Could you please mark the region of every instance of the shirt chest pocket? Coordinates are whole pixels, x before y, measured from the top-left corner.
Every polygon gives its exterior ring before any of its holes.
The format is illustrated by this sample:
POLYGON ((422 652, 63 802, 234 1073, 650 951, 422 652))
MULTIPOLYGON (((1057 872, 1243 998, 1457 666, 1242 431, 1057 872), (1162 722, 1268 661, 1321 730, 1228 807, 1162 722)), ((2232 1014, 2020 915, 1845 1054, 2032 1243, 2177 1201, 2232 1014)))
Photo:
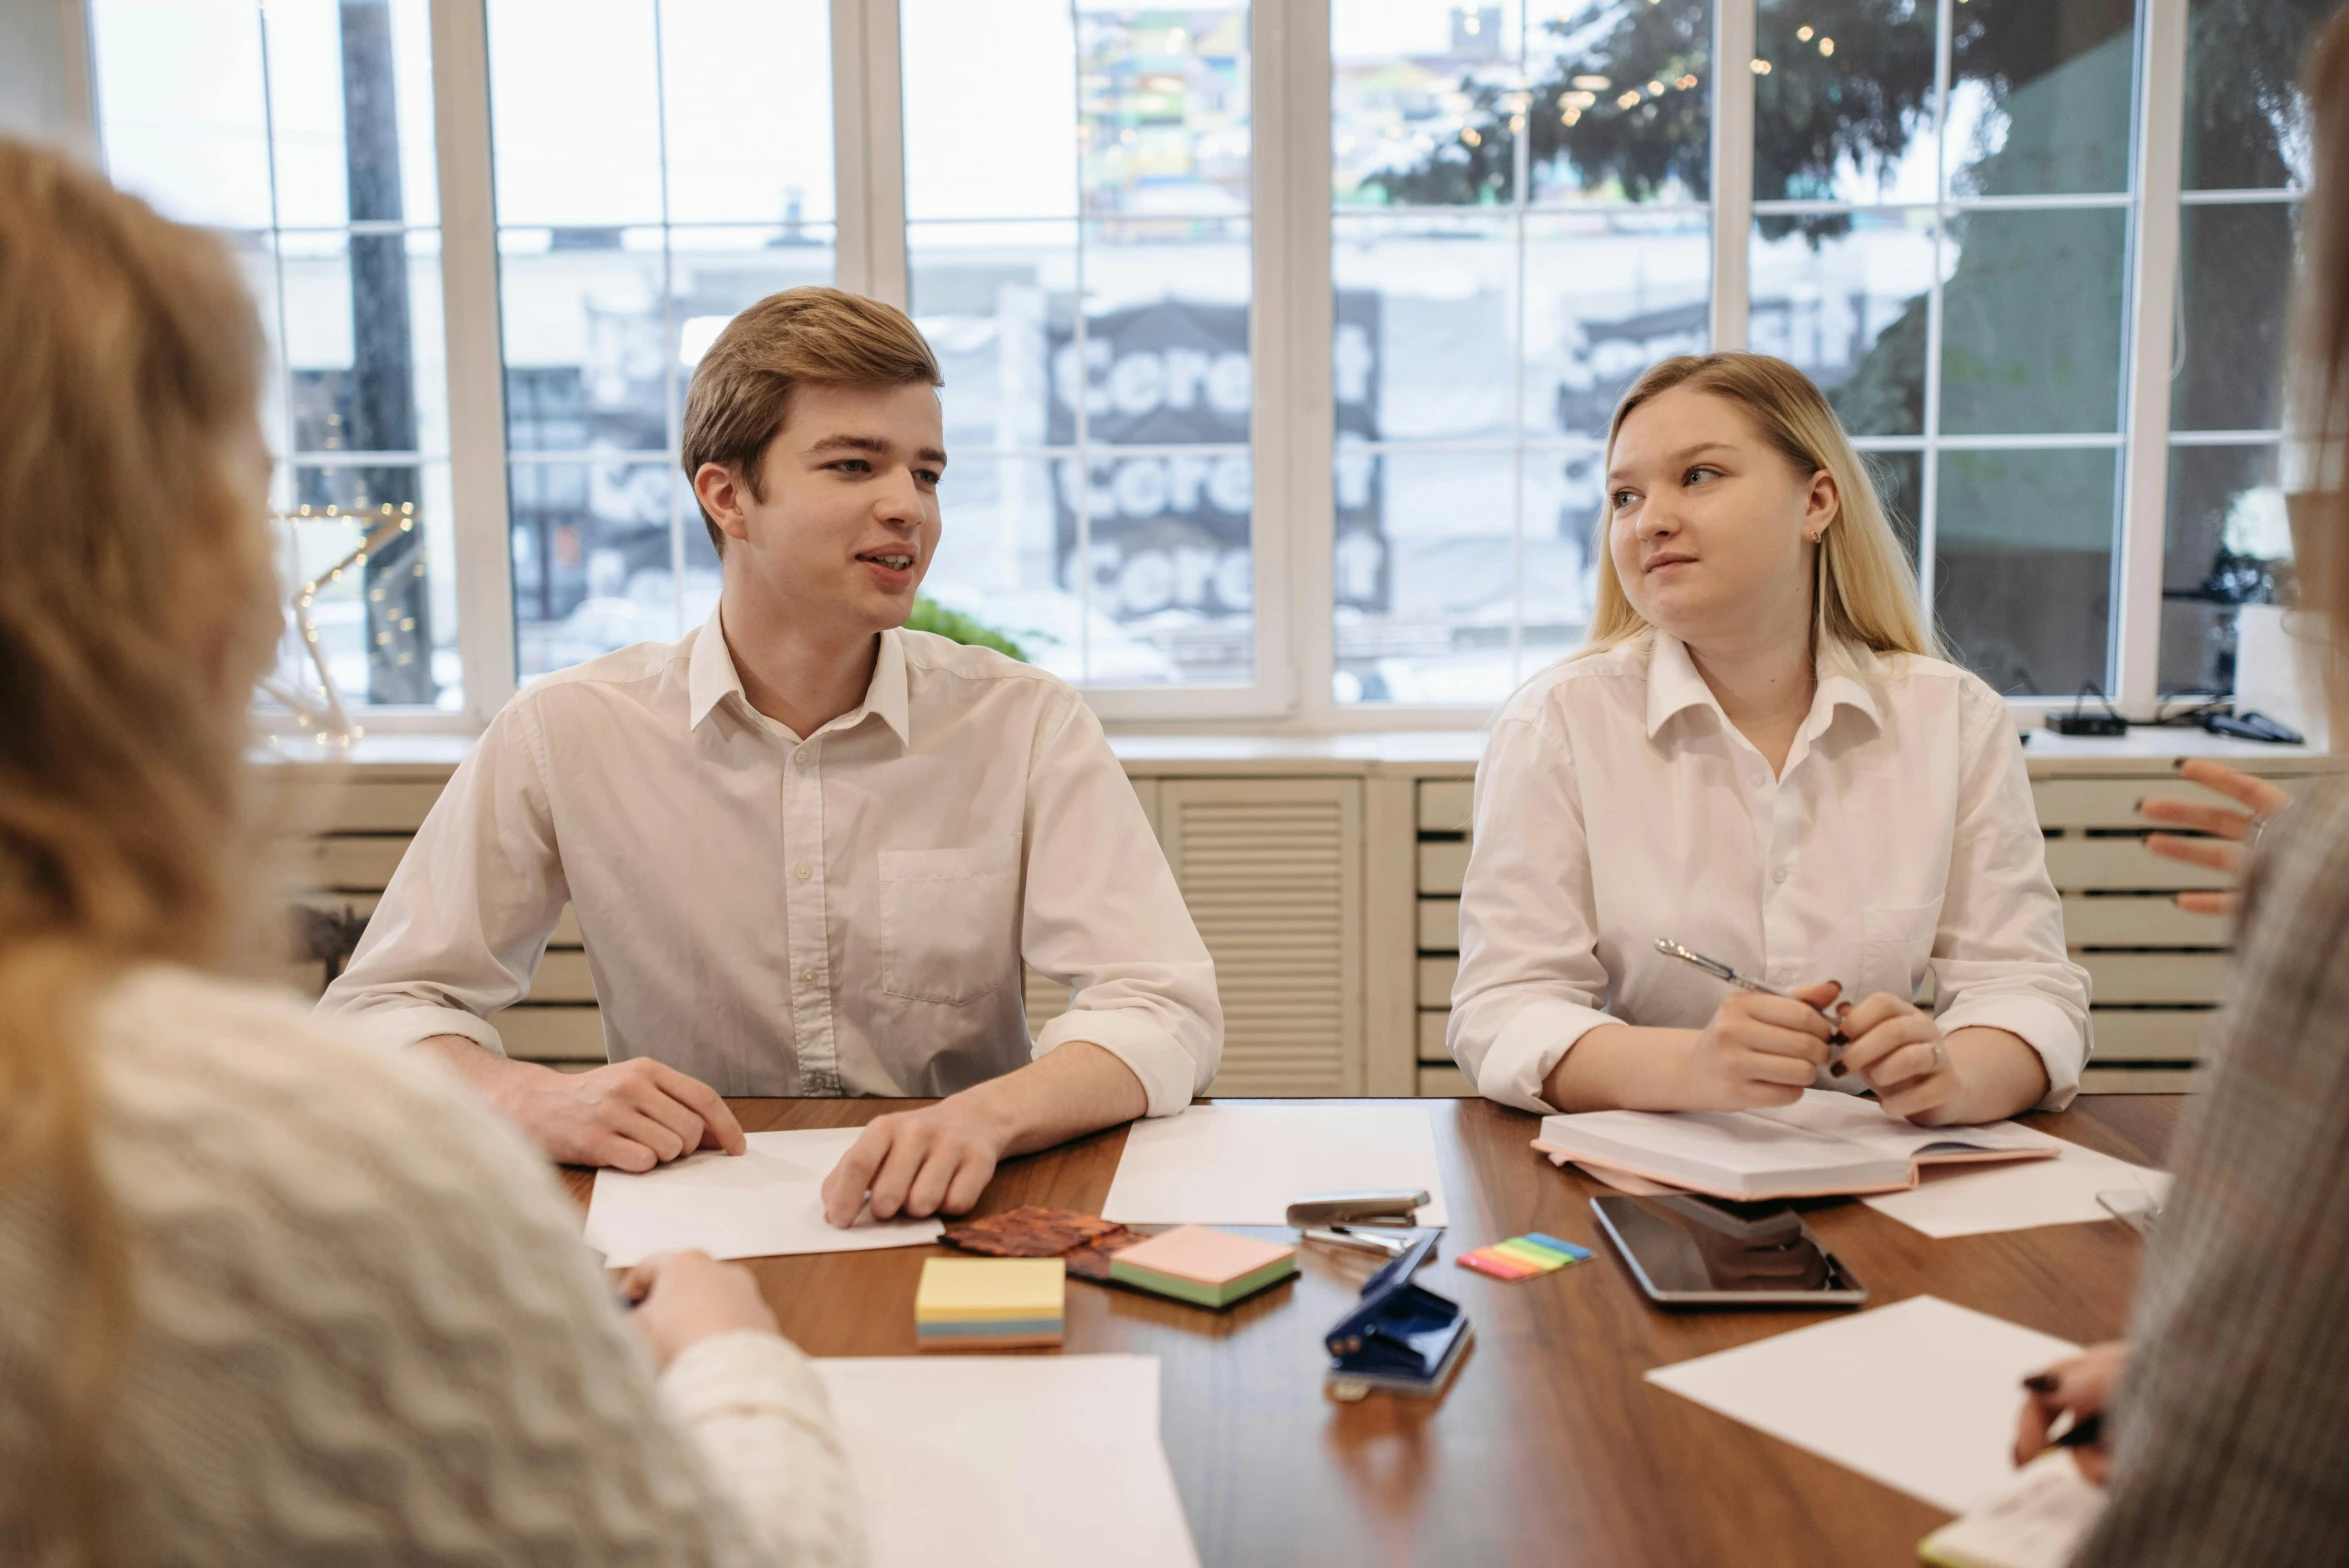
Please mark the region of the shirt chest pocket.
POLYGON ((998 991, 1016 971, 1020 845, 1016 838, 996 845, 934 850, 884 850, 878 854, 884 991, 901 998, 961 1005, 998 991))
POLYGON ((1913 1000, 1932 956, 1941 910, 1940 900, 1920 904, 1871 906, 1864 911, 1862 958, 1863 976, 1846 998, 1855 1002, 1880 989, 1904 1000, 1913 1000))

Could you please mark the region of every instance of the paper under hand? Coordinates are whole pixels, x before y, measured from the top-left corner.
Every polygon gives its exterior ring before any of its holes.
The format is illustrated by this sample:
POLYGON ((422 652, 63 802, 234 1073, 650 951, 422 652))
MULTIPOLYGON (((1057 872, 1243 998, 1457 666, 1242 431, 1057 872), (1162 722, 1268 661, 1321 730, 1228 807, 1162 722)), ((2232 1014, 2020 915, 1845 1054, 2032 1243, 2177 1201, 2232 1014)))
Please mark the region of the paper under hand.
POLYGON ((861 1128, 747 1133, 748 1151, 740 1157, 706 1150, 641 1175, 606 1169, 597 1172, 584 1234, 588 1246, 604 1253, 608 1267, 627 1267, 657 1252, 700 1249, 720 1259, 871 1249, 926 1244, 943 1229, 938 1219, 875 1222, 866 1211, 850 1229, 834 1228, 823 1219, 821 1183, 862 1131, 861 1128))
POLYGON ((1926 1295, 1648 1372, 1653 1383, 1952 1513, 1969 1512, 2002 1495, 2016 1480, 2011 1454, 2022 1379, 2079 1350, 2068 1342, 1926 1295))

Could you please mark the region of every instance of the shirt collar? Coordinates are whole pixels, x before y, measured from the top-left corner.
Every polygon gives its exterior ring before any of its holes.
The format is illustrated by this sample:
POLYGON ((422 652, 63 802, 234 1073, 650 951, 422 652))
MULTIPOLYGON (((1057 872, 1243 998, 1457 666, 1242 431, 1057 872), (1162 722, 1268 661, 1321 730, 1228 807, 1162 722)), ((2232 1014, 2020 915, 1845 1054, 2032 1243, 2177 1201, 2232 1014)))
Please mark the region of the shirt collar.
MULTIPOLYGON (((1695 666, 1684 643, 1659 629, 1653 631, 1647 690, 1647 734, 1652 741, 1676 714, 1696 706, 1712 709, 1726 727, 1726 716, 1695 666)), ((1871 651, 1851 648, 1822 659, 1816 693, 1804 730, 1822 733, 1838 710, 1848 708, 1862 715, 1873 728, 1881 729, 1882 717, 1874 695, 1863 676, 1874 673, 1878 661, 1871 651)))
MULTIPOLYGON (((722 607, 715 607, 695 638, 688 669, 689 728, 697 730, 728 695, 736 697, 747 711, 750 707, 722 631, 722 607)), ((825 728, 851 729, 869 715, 876 715, 906 744, 910 744, 910 678, 900 630, 882 631, 878 655, 863 703, 825 728)))

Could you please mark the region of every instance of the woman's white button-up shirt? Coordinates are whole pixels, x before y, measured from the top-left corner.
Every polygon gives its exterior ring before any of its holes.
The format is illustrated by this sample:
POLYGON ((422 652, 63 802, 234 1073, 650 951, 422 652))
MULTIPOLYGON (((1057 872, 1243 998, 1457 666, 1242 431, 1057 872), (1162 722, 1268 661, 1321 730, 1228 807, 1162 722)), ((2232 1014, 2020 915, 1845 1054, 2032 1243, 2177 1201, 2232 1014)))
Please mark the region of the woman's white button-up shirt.
MULTIPOLYGON (((1663 936, 1781 988, 1835 979, 1852 1001, 1878 991, 1913 997, 1931 970, 1940 1028, 1999 1027, 2024 1039, 2043 1059, 2050 1086, 2042 1108, 2060 1109, 2074 1097, 2089 1047, 2089 976, 2069 959, 2019 742, 2005 703, 1980 678, 1938 659, 1859 652, 1822 660, 1817 694, 1779 776, 1727 718, 1677 638, 1654 632, 1543 672, 1510 702, 1497 721, 1476 779, 1472 848, 1461 904, 1461 960, 1447 1036, 1452 1056, 1486 1097, 1542 1112, 1544 1080, 1581 1035, 1604 1023, 1699 1028, 1728 992, 1716 978, 1655 951, 1663 936)), ((1820 1075, 1820 1087, 1857 1087, 1820 1075)))

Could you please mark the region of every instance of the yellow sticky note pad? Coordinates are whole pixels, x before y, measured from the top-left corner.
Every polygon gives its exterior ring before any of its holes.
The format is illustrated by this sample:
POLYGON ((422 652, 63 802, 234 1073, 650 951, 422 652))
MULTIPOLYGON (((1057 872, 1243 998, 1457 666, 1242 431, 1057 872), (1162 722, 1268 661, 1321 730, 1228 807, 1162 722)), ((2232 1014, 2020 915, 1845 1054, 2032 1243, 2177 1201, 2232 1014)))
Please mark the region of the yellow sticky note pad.
POLYGON ((925 1261, 916 1298, 916 1323, 957 1322, 1020 1322, 1063 1317, 1066 1271, 1062 1259, 964 1259, 932 1258, 925 1261))

